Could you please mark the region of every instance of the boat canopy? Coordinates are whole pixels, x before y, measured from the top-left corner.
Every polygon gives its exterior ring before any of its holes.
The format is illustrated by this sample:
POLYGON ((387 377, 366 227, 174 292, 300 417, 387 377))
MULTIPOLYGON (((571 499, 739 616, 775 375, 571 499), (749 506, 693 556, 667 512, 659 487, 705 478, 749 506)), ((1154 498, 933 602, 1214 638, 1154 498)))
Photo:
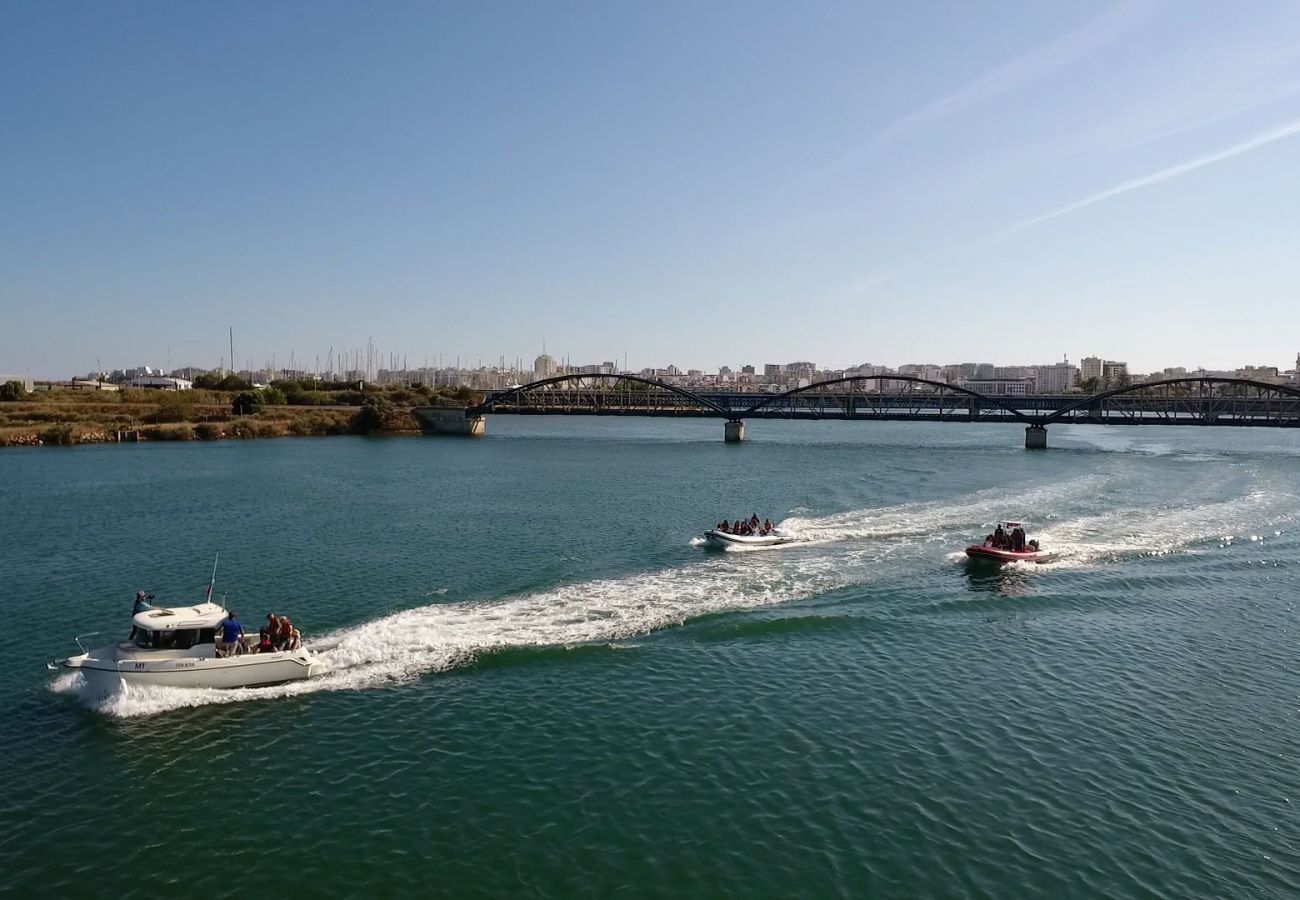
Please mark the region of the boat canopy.
POLYGON ((207 602, 196 605, 170 608, 156 607, 133 615, 132 623, 136 628, 145 631, 166 631, 214 628, 226 617, 227 611, 219 604, 207 602))

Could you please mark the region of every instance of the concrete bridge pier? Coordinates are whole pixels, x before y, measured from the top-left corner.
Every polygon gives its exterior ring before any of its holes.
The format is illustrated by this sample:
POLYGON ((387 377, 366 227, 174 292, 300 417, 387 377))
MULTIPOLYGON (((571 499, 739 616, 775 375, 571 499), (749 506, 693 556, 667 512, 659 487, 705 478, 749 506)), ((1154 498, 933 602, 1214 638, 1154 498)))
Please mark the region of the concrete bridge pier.
POLYGON ((484 436, 486 429, 486 415, 476 414, 464 409, 427 407, 418 407, 412 411, 423 433, 427 435, 453 435, 477 437, 484 436))
POLYGON ((744 441, 746 430, 744 420, 728 420, 724 426, 724 441, 727 443, 739 443, 744 441))
POLYGON ((1030 425, 1026 427, 1025 440, 1025 449, 1046 449, 1048 445, 1047 442, 1047 431, 1045 426, 1041 425, 1030 425))

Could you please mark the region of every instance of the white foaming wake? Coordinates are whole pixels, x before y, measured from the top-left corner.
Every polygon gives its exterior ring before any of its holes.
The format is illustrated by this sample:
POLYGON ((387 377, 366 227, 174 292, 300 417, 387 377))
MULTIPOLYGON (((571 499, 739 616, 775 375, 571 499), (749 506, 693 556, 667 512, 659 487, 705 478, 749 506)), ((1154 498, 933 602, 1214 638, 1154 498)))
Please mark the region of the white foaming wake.
POLYGON ((1057 524, 1038 535, 1045 549, 1051 549, 1056 555, 1046 568, 1087 565, 1102 560, 1126 556, 1160 555, 1187 551, 1189 546, 1217 538, 1231 544, 1232 535, 1262 529, 1271 529, 1293 522, 1296 518, 1297 497, 1292 493, 1258 489, 1237 498, 1156 512, 1132 510, 1075 519, 1057 524))
MULTIPOLYGON (((1008 496, 1006 488, 979 492, 955 503, 929 502, 847 513, 818 519, 793 518, 784 523, 792 532, 811 541, 789 546, 804 549, 787 554, 725 554, 678 568, 562 586, 502 600, 422 606, 324 635, 311 644, 331 670, 320 678, 268 688, 224 690, 133 687, 107 697, 89 697, 79 673, 60 676, 51 689, 69 694, 103 713, 120 717, 144 716, 181 708, 337 690, 357 690, 403 681, 469 664, 480 654, 510 648, 567 646, 624 640, 708 614, 756 608, 804 599, 885 576, 878 562, 896 551, 933 555, 933 544, 872 539, 922 535, 984 522, 1007 512, 1008 496), (851 542, 829 550, 824 545, 832 541, 851 542)), ((1042 533, 1043 543, 1061 553, 1062 564, 1081 565, 1108 555, 1172 546, 1171 540, 1186 543, 1258 523, 1263 514, 1280 521, 1280 509, 1295 503, 1294 497, 1259 491, 1236 500, 1151 515, 1140 510, 1063 522, 1042 533)), ((1052 513, 1094 492, 1109 476, 1093 475, 1015 494, 1016 507, 1052 513)))
POLYGON ((959 502, 933 501, 905 504, 871 510, 859 510, 817 519, 793 517, 782 522, 780 526, 803 540, 818 543, 893 537, 927 535, 939 530, 985 524, 997 517, 1026 516, 1032 511, 1052 509, 1069 497, 1087 497, 1113 476, 1092 474, 1024 490, 1002 487, 980 491, 959 502))
POLYGON ((311 644, 331 670, 320 678, 268 688, 221 690, 133 686, 106 697, 89 696, 80 675, 62 676, 52 686, 54 690, 71 694, 98 711, 120 717, 148 715, 182 707, 297 695, 326 690, 354 690, 403 681, 465 665, 482 653, 511 648, 565 646, 622 640, 712 613, 761 607, 809 597, 864 580, 872 569, 863 560, 871 551, 859 550, 846 555, 811 557, 783 562, 739 561, 724 556, 691 566, 618 578, 588 581, 500 601, 422 606, 326 635, 311 644))

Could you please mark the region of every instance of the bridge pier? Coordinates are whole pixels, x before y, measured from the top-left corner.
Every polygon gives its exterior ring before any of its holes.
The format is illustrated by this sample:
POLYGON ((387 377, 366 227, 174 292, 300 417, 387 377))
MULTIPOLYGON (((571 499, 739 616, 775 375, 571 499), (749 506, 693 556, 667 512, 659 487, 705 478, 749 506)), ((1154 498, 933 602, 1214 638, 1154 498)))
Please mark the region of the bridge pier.
POLYGON ((452 408, 419 407, 412 410, 422 432, 427 435, 454 435, 480 437, 486 433, 486 416, 472 413, 468 410, 452 408))
POLYGON ((744 441, 746 430, 744 420, 728 420, 724 426, 724 441, 727 443, 739 443, 744 441))
POLYGON ((1025 440, 1025 449, 1046 449, 1048 445, 1047 442, 1047 431, 1045 426, 1041 425, 1030 425, 1026 427, 1025 440))

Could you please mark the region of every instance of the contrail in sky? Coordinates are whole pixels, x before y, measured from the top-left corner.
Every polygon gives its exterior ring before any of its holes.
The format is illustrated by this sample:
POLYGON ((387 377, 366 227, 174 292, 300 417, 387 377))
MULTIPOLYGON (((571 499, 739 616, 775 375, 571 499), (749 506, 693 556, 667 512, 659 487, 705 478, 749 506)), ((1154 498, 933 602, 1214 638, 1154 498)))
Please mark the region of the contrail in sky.
POLYGON ((1220 151, 1175 165, 1148 175, 1129 180, 1110 188, 1046 213, 1023 220, 1004 230, 998 237, 1004 238, 1022 230, 1066 215, 1123 194, 1161 183, 1221 161, 1229 159, 1300 133, 1300 118, 1284 125, 1262 133, 1220 151))
POLYGON ((841 167, 862 153, 896 134, 910 130, 914 126, 962 112, 1046 77, 1098 52, 1130 32, 1145 18, 1151 7, 1151 0, 1124 0, 1075 29, 1021 55, 994 66, 960 87, 909 112, 879 130, 870 138, 822 165, 805 172, 765 196, 758 202, 763 203, 797 186, 823 176, 841 167))
POLYGON ((1149 11, 1151 3, 1130 1, 1119 4, 1077 28, 1021 56, 996 66, 954 91, 911 112, 884 128, 873 141, 908 128, 916 123, 938 118, 976 106, 985 101, 1039 80, 1052 73, 1075 63, 1103 49, 1133 29, 1149 11))

